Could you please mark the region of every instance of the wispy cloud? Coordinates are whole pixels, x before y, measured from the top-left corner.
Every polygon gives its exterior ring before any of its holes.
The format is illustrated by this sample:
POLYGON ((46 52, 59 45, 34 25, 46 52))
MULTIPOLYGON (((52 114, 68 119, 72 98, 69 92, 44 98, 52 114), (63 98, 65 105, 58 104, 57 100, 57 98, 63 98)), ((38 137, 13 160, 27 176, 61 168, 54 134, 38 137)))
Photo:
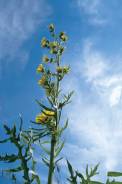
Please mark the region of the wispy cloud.
MULTIPOLYGON (((114 63, 112 59, 107 57, 103 54, 97 50, 94 49, 92 43, 90 42, 86 42, 85 45, 83 53, 83 59, 84 63, 83 68, 83 74, 87 82, 92 84, 96 91, 100 96, 105 98, 106 100, 110 105, 111 106, 117 105, 120 101, 121 100, 122 86, 121 81, 122 83, 122 76, 121 72, 115 71, 114 64, 111 63, 114 63)), ((118 65, 122 64, 118 62, 118 65)), ((116 62, 117 64, 117 61, 116 62)))
POLYGON ((45 21, 46 17, 50 14, 51 10, 51 9, 47 3, 43 0, 34 0, 36 1, 30 0, 23 0, 19 1, 13 0, 6 3, 4 0, 0 1, 0 64, 3 62, 15 60, 14 59, 17 58, 16 60, 20 60, 24 63, 28 58, 28 53, 22 48, 25 41, 29 39, 32 34, 37 30, 38 26, 41 26, 44 21, 45 21))
POLYGON ((106 24, 107 20, 106 16, 105 18, 102 12, 101 11, 101 7, 103 7, 103 1, 99 0, 77 0, 79 8, 88 16, 88 19, 89 23, 96 25, 102 25, 106 24))
POLYGON ((72 162, 75 162, 75 166, 81 167, 81 165, 85 165, 86 163, 95 164, 99 162, 101 163, 101 168, 105 171, 113 169, 120 169, 119 163, 121 162, 121 156, 122 151, 121 147, 122 135, 121 131, 122 125, 121 118, 122 120, 122 106, 121 102, 122 86, 122 75, 117 68, 121 67, 121 63, 118 59, 114 64, 112 57, 108 57, 102 52, 95 47, 94 42, 87 40, 84 44, 83 52, 81 57, 76 58, 78 64, 73 64, 72 70, 73 76, 72 74, 71 79, 67 84, 69 89, 75 89, 75 95, 71 106, 67 112, 70 117, 70 130, 71 136, 75 143, 70 143, 67 145, 68 149, 72 151, 77 150, 74 154, 74 156, 68 155, 72 162))

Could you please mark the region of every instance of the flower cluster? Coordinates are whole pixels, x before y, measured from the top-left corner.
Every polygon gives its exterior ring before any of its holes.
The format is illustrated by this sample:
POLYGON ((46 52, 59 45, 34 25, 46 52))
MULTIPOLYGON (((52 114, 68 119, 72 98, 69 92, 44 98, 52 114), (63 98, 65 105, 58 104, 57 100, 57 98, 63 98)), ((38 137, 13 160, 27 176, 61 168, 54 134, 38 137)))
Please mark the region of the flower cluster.
POLYGON ((68 74, 67 73, 69 72, 70 68, 66 66, 62 67, 57 67, 57 69, 56 69, 58 73, 68 74))
POLYGON ((39 85, 44 86, 46 84, 47 80, 45 75, 44 74, 38 82, 39 85))
POLYGON ((45 124, 53 119, 54 119, 55 113, 54 111, 44 110, 42 113, 36 116, 36 122, 38 123, 45 124))

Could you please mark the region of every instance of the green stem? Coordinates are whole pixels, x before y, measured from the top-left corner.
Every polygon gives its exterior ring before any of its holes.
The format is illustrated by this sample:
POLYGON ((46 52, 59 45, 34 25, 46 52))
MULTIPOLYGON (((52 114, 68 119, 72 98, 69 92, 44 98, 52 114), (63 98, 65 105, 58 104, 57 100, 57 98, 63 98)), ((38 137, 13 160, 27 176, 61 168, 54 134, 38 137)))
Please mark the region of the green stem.
POLYGON ((51 142, 51 150, 50 159, 50 163, 48 177, 48 184, 52 184, 53 179, 54 167, 55 167, 54 162, 54 158, 55 154, 54 156, 55 152, 55 146, 56 142, 55 135, 52 135, 51 142))
MULTIPOLYGON (((55 131, 54 130, 54 134, 52 134, 51 141, 51 147, 50 160, 49 167, 48 180, 48 184, 52 184, 53 180, 53 177, 55 165, 55 153, 56 139, 55 131)), ((57 85, 55 100, 56 106, 57 104, 58 105, 58 96, 59 84, 59 75, 57 71, 56 87, 57 85)), ((57 130, 58 122, 59 124, 58 119, 59 119, 58 116, 58 107, 59 106, 57 106, 56 111, 56 124, 55 129, 56 131, 57 130)), ((59 61, 60 59, 58 55, 56 56, 57 58, 57 66, 59 66, 59 61)))
POLYGON ((25 184, 31 184, 31 182, 29 176, 29 168, 27 166, 27 162, 24 157, 23 159, 22 157, 22 165, 24 169, 24 174, 25 184))
POLYGON ((29 169, 27 165, 27 161, 23 155, 22 154, 22 146, 21 148, 18 144, 17 148, 18 146, 20 161, 21 159, 21 165, 23 169, 24 176, 23 177, 25 181, 24 180, 24 184, 31 184, 31 182, 29 176, 29 169))

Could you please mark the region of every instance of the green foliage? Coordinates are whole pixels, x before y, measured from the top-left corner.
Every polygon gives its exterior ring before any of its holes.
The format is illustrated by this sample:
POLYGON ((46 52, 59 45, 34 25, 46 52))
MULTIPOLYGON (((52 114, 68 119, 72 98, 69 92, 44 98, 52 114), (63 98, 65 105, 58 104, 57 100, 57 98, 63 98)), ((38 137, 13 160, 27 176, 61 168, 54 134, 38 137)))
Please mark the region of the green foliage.
MULTIPOLYGON (((81 173, 78 171, 74 170, 72 166, 68 160, 67 159, 68 172, 69 170, 70 177, 66 179, 68 180, 70 184, 105 184, 99 181, 96 181, 92 179, 94 176, 99 174, 98 172, 98 168, 99 164, 97 164, 93 169, 92 167, 89 171, 89 168, 87 164, 85 174, 81 173)), ((120 172, 108 172, 107 175, 108 177, 118 177, 122 176, 122 173, 120 172)), ((114 178, 111 182, 110 179, 111 178, 108 178, 106 182, 106 184, 122 184, 122 182, 117 181, 116 182, 114 178)))
POLYGON ((6 135, 9 137, 5 139, 0 141, 0 143, 4 143, 9 142, 15 146, 17 150, 17 152, 13 154, 9 154, 1 155, 0 157, 0 161, 3 161, 9 163, 16 163, 15 165, 17 164, 16 161, 19 161, 19 166, 18 166, 15 168, 7 169, 3 170, 4 172, 9 173, 13 173, 12 176, 12 180, 16 181, 16 176, 14 173, 18 172, 22 172, 23 174, 23 183, 26 184, 30 184, 36 181, 37 184, 40 184, 40 180, 38 175, 35 173, 35 169, 34 167, 30 168, 30 164, 31 164, 35 163, 32 152, 32 144, 33 140, 31 136, 22 130, 22 120, 21 118, 21 123, 19 129, 19 131, 17 131, 17 129, 15 125, 11 128, 10 128, 6 125, 4 125, 4 128, 6 135))

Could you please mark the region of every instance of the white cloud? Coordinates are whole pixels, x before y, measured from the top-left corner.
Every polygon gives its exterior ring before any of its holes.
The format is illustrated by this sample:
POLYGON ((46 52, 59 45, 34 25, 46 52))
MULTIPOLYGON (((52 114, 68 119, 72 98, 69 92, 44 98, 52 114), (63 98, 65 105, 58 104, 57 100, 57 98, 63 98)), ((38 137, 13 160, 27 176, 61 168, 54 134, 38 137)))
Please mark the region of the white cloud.
MULTIPOLYGON (((113 65, 111 63, 114 61, 102 54, 102 53, 95 49, 93 43, 87 41, 84 46, 83 57, 83 61, 84 63, 82 69, 82 74, 85 78, 88 83, 91 84, 96 91, 101 97, 102 99, 105 103, 107 102, 111 107, 116 105, 120 103, 121 98, 122 82, 122 74, 120 73, 114 72, 115 68, 114 67, 112 68, 113 65), (113 73, 110 73, 110 71, 113 71, 113 73)), ((120 64, 119 62, 118 64, 120 64)))
POLYGON ((121 99, 122 90, 122 86, 119 86, 115 87, 112 91, 112 92, 110 96, 110 105, 112 106, 116 106, 114 105, 118 104, 121 99))
POLYGON ((77 0, 78 5, 81 10, 82 11, 88 16, 88 20, 90 24, 97 25, 101 25, 99 26, 106 24, 107 20, 107 17, 103 16, 103 6, 102 8, 103 4, 103 1, 99 0, 77 0))
POLYGON ((85 62, 84 69, 84 74, 88 80, 88 81, 92 81, 97 78, 103 76, 107 69, 107 67, 106 58, 105 58, 98 52, 92 49, 92 43, 88 41, 85 44, 83 54, 83 61, 85 62))
POLYGON ((100 50, 96 49, 93 43, 89 41, 84 43, 84 48, 80 60, 76 58, 77 64, 73 64, 72 71, 73 74, 70 78, 71 80, 67 82, 67 90, 75 89, 75 95, 72 104, 68 108, 67 113, 70 118, 70 122, 69 124, 71 136, 75 145, 70 142, 66 149, 69 153, 73 152, 75 154, 69 154, 68 156, 71 161, 76 168, 80 168, 88 163, 94 165, 100 161, 100 169, 104 171, 104 177, 106 171, 111 170, 117 169, 121 169, 120 162, 122 161, 121 157, 122 151, 121 147, 122 135, 121 131, 122 127, 122 106, 121 101, 122 79, 122 74, 115 69, 121 67, 121 63, 116 61, 116 65, 113 64, 114 61, 111 58, 115 56, 109 57, 103 54, 100 50))
POLYGON ((23 43, 29 39, 32 34, 36 31, 38 27, 42 25, 48 15, 50 14, 51 10, 48 4, 43 0, 34 0, 36 1, 30 0, 23 0, 19 1, 13 0, 6 2, 2 0, 1 2, 0 0, 0 64, 7 61, 8 62, 14 60, 16 57, 17 63, 20 59, 23 63, 28 60, 28 54, 24 48, 23 47, 23 43))

